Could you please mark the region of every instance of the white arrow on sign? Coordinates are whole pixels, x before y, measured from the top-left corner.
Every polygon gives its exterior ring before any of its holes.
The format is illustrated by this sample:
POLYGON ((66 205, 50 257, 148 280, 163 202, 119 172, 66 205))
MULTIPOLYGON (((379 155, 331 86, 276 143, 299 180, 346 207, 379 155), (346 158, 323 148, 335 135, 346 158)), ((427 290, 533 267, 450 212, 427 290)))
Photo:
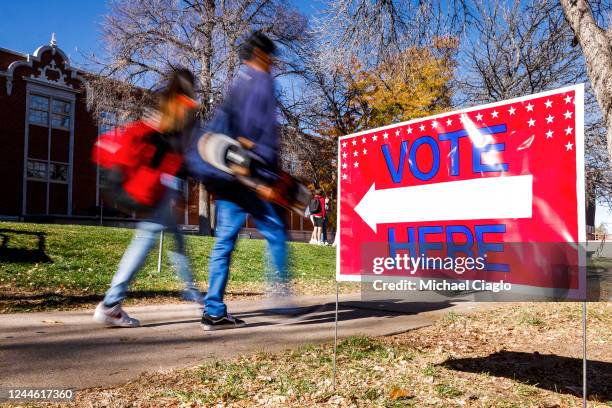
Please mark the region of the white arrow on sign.
POLYGON ((532 218, 532 195, 533 175, 522 175, 521 176, 493 177, 438 183, 425 185, 376 190, 374 183, 354 209, 376 234, 377 224, 432 221, 487 219, 532 218))

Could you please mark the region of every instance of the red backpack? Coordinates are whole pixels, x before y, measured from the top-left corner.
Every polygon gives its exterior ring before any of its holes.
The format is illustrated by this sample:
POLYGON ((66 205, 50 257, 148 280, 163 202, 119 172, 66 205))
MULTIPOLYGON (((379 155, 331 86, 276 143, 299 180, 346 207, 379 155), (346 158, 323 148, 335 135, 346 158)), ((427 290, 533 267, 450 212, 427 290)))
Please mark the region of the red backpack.
POLYGON ((131 210, 148 210, 152 208, 160 201, 166 190, 165 178, 169 176, 175 177, 182 165, 182 155, 171 149, 160 150, 160 146, 153 143, 153 138, 160 133, 143 120, 139 120, 113 130, 100 136, 96 141, 93 148, 92 159, 100 167, 101 183, 103 188, 119 206, 126 207, 131 210))

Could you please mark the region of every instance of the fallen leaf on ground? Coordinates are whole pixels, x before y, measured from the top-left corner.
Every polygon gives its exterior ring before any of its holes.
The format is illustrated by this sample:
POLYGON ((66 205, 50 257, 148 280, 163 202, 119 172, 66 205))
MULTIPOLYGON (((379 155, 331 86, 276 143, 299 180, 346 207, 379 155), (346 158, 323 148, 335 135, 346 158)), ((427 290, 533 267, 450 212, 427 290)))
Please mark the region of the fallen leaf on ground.
POLYGON ((390 393, 390 399, 394 400, 403 399, 410 399, 415 397, 407 391, 407 390, 399 388, 393 388, 390 393))

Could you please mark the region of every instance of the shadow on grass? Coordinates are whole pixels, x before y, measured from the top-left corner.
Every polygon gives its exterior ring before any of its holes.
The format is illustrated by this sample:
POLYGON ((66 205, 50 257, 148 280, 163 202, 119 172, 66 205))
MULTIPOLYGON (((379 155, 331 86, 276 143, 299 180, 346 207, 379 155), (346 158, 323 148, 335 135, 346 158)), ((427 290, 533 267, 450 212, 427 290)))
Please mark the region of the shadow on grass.
POLYGON ((0 236, 1 240, 0 249, 0 262, 17 263, 51 263, 52 261, 46 253, 45 243, 46 235, 44 232, 38 232, 22 231, 10 229, 0 229, 0 236), (35 246, 37 248, 15 248, 9 247, 10 240, 16 235, 26 235, 35 237, 37 241, 35 246))
MULTIPOLYGON (((494 376, 508 378, 551 391, 578 396, 582 396, 582 360, 578 358, 532 353, 509 351, 500 351, 485 357, 469 358, 448 360, 440 365, 446 368, 459 371, 478 373, 487 373, 494 376)), ((612 400, 612 363, 600 361, 587 361, 587 374, 588 396, 589 400, 606 401, 612 400)))

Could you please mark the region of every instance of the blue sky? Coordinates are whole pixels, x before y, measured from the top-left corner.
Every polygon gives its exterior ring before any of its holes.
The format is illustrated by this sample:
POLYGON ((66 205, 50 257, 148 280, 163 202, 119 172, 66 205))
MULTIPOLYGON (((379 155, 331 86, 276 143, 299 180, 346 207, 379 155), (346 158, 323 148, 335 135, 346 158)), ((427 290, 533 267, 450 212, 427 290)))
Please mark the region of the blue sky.
POLYGON ((72 62, 78 65, 84 61, 79 52, 96 50, 98 33, 97 28, 97 22, 106 10, 105 1, 99 0, 76 1, 64 0, 32 0, 28 1, 0 1, 0 16, 2 16, 2 28, 0 32, 0 47, 6 48, 25 53, 31 53, 39 46, 49 42, 52 32, 56 33, 59 46, 70 56, 72 62))
POLYGON ((610 211, 606 208, 600 205, 598 205, 596 212, 595 226, 599 226, 602 222, 607 225, 606 226, 608 233, 612 233, 612 212, 610 211))
MULTIPOLYGON (((39 46, 49 42, 52 32, 56 32, 58 44, 69 56, 75 65, 83 65, 84 61, 82 54, 99 50, 98 39, 98 23, 107 10, 105 0, 30 0, 26 1, 0 1, 0 16, 2 16, 2 25, 0 31, 0 47, 31 54, 39 46)), ((293 2, 303 13, 312 14, 320 4, 317 0, 313 1, 305 0, 294 0, 293 2)))
MULTIPOLYGON (((106 0, 30 0, 28 1, 0 1, 0 16, 2 16, 2 26, 0 30, 0 47, 6 48, 25 53, 31 53, 39 46, 49 42, 52 32, 56 32, 58 44, 69 56, 74 64, 82 67, 86 61, 82 54, 99 51, 98 38, 98 22, 106 10, 106 0)), ((310 14, 315 12, 320 5, 320 0, 294 0, 293 2, 303 13, 310 14)), ((609 223, 608 229, 612 232, 612 213, 601 207, 597 208, 596 226, 603 222, 609 223)))

